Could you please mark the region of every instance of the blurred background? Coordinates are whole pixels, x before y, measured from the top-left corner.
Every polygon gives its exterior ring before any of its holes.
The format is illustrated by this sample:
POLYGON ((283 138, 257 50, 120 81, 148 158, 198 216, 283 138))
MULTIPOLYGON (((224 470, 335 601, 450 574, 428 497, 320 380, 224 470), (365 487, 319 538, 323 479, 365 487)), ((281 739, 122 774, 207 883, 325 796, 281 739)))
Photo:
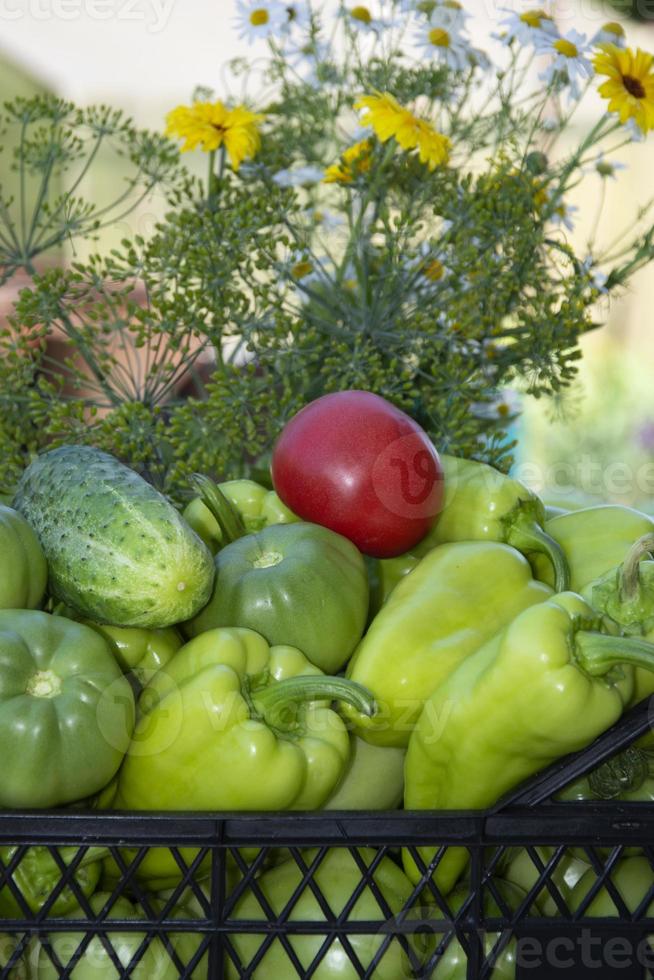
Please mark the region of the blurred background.
MULTIPOLYGON (((141 126, 161 130, 167 110, 189 100, 197 84, 211 87, 220 98, 231 94, 227 62, 241 55, 253 63, 266 53, 239 40, 233 24, 237 0, 0 0, 0 93, 3 99, 48 90, 82 105, 103 102, 123 109, 141 126)), ((514 427, 519 443, 514 471, 552 501, 565 506, 607 500, 637 504, 654 512, 654 333, 651 328, 654 305, 654 267, 635 276, 627 294, 598 308, 596 320, 605 325, 582 339, 584 356, 578 382, 556 403, 520 397, 524 413, 514 427)), ((600 238, 608 242, 635 219, 639 209, 654 195, 654 136, 647 141, 623 147, 616 159, 626 167, 614 181, 590 172, 568 203, 576 207, 574 230, 566 232, 582 257, 601 205, 600 238)), ((640 5, 641 20, 632 20, 627 0, 616 8, 598 0, 560 0, 553 8, 561 32, 574 29, 592 37, 607 20, 623 23, 630 47, 654 48, 654 11, 640 5)), ((507 7, 518 12, 538 4, 482 0, 466 0, 474 41, 485 49, 507 7)), ((153 196, 123 225, 109 231, 101 246, 109 246, 127 234, 146 234, 162 212, 163 202, 153 196)), ((100 200, 121 178, 120 163, 107 157, 94 171, 93 184, 84 193, 100 200)), ((598 105, 591 97, 578 110, 569 137, 576 142, 597 116, 598 105)), ((14 281, 0 293, 0 312, 6 314, 21 283, 14 281)), ((0 184, 11 186, 11 173, 0 171, 0 184)), ((185 162, 195 165, 190 153, 185 162)))

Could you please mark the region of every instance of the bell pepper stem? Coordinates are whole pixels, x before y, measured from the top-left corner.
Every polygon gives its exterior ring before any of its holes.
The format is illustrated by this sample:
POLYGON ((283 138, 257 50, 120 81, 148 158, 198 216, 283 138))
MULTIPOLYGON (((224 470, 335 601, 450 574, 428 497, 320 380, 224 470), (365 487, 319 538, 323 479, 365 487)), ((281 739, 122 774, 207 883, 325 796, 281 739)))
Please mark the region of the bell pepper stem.
POLYGON ((620 598, 624 601, 632 601, 637 599, 640 589, 640 575, 639 568, 641 560, 647 555, 654 552, 654 532, 641 537, 632 545, 625 558, 619 576, 620 598))
POLYGON ((570 584, 570 573, 567 559, 559 543, 546 532, 534 519, 516 521, 510 528, 507 535, 507 543, 518 550, 525 552, 537 552, 545 554, 551 562, 555 575, 555 588, 557 592, 567 591, 570 584))
POLYGON ((246 535, 247 531, 244 523, 239 513, 232 503, 222 492, 215 482, 204 474, 194 473, 190 479, 190 483, 198 493, 202 501, 209 510, 219 525, 224 546, 246 535))
POLYGON ((284 713, 290 705, 315 701, 342 701, 352 706, 356 711, 369 717, 375 714, 376 706, 373 696, 364 686, 345 678, 320 675, 303 675, 286 679, 249 693, 255 710, 273 727, 284 728, 288 727, 288 720, 284 718, 284 713))
POLYGON ((654 672, 654 644, 638 637, 613 636, 589 631, 579 631, 575 638, 575 660, 580 667, 591 676, 603 676, 617 665, 628 665, 645 669, 654 672))

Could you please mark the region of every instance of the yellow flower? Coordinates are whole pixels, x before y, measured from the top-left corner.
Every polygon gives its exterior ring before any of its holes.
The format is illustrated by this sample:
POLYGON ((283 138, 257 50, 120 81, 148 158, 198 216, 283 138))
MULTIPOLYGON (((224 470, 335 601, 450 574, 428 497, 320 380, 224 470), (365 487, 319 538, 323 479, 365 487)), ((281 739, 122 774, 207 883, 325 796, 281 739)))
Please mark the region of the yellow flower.
POLYGON ((331 165, 326 169, 323 181, 327 183, 341 183, 345 184, 352 183, 355 178, 368 172, 372 164, 372 153, 373 145, 371 139, 364 139, 347 148, 341 156, 339 163, 331 165))
POLYGON ((593 62, 597 74, 608 76, 608 80, 599 85, 599 94, 609 101, 608 111, 618 113, 621 122, 625 123, 632 118, 643 133, 654 128, 654 75, 651 70, 654 56, 639 49, 634 52, 630 49, 621 49, 613 44, 601 44, 593 62))
POLYGON ((368 111, 362 122, 366 125, 370 125, 383 143, 392 138, 405 150, 417 149, 421 162, 425 163, 432 172, 437 166, 447 162, 451 145, 450 140, 438 132, 430 123, 418 118, 410 111, 399 104, 393 96, 388 93, 379 93, 363 97, 355 104, 355 108, 363 108, 368 111))
POLYGON ((258 125, 264 117, 241 106, 229 109, 220 101, 212 102, 199 102, 189 106, 178 106, 167 114, 166 135, 177 137, 186 140, 180 150, 184 152, 195 149, 199 144, 204 152, 213 151, 224 145, 234 171, 238 170, 244 159, 254 157, 260 148, 261 141, 258 125))

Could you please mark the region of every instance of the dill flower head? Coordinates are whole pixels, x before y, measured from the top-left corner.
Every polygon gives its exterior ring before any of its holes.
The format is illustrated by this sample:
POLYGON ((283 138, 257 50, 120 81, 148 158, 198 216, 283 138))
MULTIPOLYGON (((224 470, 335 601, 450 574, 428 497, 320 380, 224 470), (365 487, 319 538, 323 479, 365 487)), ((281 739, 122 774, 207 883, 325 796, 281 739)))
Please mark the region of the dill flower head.
POLYGON ((600 85, 598 90, 600 95, 608 100, 608 111, 617 113, 622 124, 632 119, 643 133, 654 128, 654 75, 651 70, 654 56, 639 49, 634 52, 628 48, 623 50, 613 44, 602 44, 593 61, 596 73, 607 76, 607 80, 600 85))
POLYGON ((355 108, 368 110, 362 121, 364 125, 370 125, 380 140, 385 142, 393 137, 405 151, 417 149, 421 162, 425 163, 431 171, 448 161, 451 143, 449 139, 440 133, 428 122, 417 117, 409 110, 400 105, 390 93, 378 93, 373 95, 363 97, 355 104, 355 108))
POLYGON ((182 152, 193 150, 199 145, 204 152, 214 151, 224 145, 229 157, 232 168, 237 172, 243 160, 254 157, 260 148, 259 124, 264 117, 241 106, 229 109, 220 101, 214 102, 198 102, 190 106, 179 106, 169 112, 166 118, 166 135, 183 139, 182 152))

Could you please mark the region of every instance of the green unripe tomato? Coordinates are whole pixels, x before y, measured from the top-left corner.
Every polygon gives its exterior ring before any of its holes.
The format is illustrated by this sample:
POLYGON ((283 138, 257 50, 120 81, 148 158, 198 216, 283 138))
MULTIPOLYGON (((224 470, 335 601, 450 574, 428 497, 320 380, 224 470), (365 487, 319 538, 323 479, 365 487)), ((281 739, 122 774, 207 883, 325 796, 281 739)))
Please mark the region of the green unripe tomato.
POLYGON ((215 557, 216 579, 212 597, 201 613, 183 627, 190 637, 218 627, 247 627, 263 635, 271 645, 289 645, 299 648, 311 662, 327 673, 337 672, 351 655, 364 630, 368 607, 368 580, 362 555, 348 539, 326 528, 313 524, 301 522, 292 524, 270 526, 257 533, 239 539, 221 550, 215 557))
POLYGON ((14 509, 0 504, 0 609, 35 609, 40 605, 45 592, 48 571, 46 561, 36 534, 26 520, 14 509))

